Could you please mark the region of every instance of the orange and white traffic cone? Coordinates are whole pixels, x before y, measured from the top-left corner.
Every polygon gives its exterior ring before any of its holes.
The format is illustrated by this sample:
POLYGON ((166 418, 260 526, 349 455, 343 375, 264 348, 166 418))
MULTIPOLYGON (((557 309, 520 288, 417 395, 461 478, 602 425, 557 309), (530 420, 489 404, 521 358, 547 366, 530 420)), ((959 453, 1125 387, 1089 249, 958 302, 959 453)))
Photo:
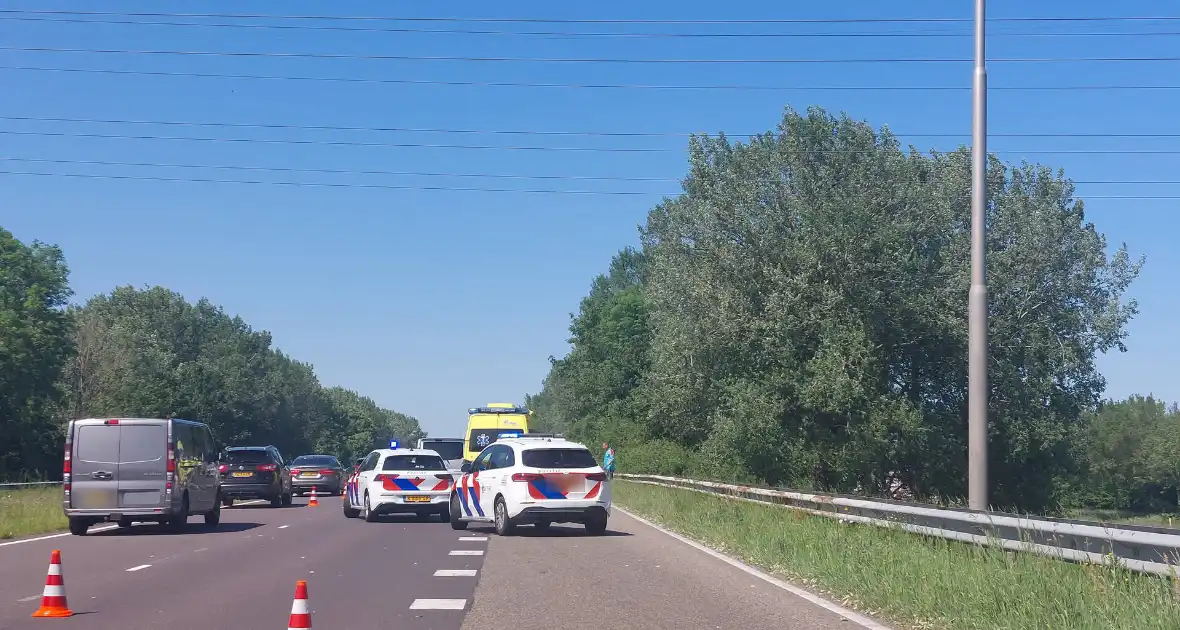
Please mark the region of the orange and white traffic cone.
POLYGON ((311 618, 308 600, 307 582, 303 580, 298 580, 288 623, 288 630, 299 630, 312 628, 311 618))
POLYGON ((308 504, 309 507, 314 507, 319 505, 316 492, 316 488, 313 486, 313 487, 308 504))
POLYGON ((31 617, 62 618, 75 615, 68 607, 61 565, 61 551, 56 549, 51 552, 51 557, 45 584, 43 591, 42 602, 38 610, 31 617))

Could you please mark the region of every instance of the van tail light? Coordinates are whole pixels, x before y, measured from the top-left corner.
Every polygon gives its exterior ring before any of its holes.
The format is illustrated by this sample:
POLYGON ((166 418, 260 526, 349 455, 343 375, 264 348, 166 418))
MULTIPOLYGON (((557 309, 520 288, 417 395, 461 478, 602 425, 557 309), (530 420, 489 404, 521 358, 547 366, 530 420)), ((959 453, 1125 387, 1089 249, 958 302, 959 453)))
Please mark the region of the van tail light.
POLYGON ((65 495, 69 495, 71 488, 71 473, 72 467, 71 463, 72 443, 67 441, 64 447, 63 472, 63 490, 65 495))
POLYGON ((218 465, 218 469, 219 473, 224 473, 228 471, 228 465, 224 464, 218 465))
POLYGON ((263 464, 257 466, 256 469, 257 471, 266 472, 273 472, 277 470, 277 464, 263 464))
POLYGON ((606 473, 591 473, 586 475, 586 481, 592 481, 599 482, 606 481, 607 478, 606 473))
POLYGON ((544 478, 544 475, 536 473, 514 473, 511 478, 513 482, 527 482, 536 481, 544 478))
POLYGON ((169 443, 168 448, 167 454, 167 458, 166 471, 169 473, 175 473, 176 467, 175 452, 173 444, 169 443))

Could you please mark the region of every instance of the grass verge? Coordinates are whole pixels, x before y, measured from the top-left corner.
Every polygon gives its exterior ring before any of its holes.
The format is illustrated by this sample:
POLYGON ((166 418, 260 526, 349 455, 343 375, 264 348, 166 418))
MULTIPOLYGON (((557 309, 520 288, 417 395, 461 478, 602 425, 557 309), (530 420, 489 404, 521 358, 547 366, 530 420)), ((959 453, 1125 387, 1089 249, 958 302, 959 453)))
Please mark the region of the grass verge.
POLYGON ((1031 554, 1016 554, 860 524, 849 524, 783 508, 725 499, 687 490, 666 488, 619 480, 614 482, 614 499, 621 506, 681 534, 760 567, 899 628, 973 630, 1028 630, 1034 628, 1084 630, 1173 630, 1180 627, 1180 604, 1175 603, 1170 580, 1137 574, 1107 566, 1073 564, 1031 554))
POLYGON ((52 485, 27 488, 0 488, 0 540, 57 531, 65 529, 68 523, 62 512, 62 490, 60 485, 52 485))

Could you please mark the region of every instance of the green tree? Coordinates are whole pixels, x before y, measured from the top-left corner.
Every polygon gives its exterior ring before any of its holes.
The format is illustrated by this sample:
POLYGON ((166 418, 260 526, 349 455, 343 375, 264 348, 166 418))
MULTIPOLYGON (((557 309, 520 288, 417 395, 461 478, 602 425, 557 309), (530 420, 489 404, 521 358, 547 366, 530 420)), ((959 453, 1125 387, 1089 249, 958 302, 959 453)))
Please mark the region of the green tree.
POLYGON ((69 320, 63 309, 72 293, 68 285, 68 270, 61 249, 36 241, 26 245, 0 227, 0 478, 16 476, 26 472, 58 468, 60 464, 60 431, 53 421, 52 415, 60 397, 56 382, 73 349, 70 341, 69 320))

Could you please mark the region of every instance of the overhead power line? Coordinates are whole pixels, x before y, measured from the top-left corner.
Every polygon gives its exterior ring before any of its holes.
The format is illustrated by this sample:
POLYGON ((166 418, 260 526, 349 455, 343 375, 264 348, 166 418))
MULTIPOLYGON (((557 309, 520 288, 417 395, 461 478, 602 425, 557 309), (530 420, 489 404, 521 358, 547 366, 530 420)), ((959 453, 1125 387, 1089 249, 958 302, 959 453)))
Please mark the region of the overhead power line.
MULTIPOLYGON (((583 83, 543 83, 533 82, 366 78, 355 77, 240 74, 107 69, 103 68, 73 68, 42 66, 0 65, 0 70, 163 77, 326 82, 369 84, 526 88, 664 90, 679 91, 713 90, 734 91, 944 91, 969 91, 971 86, 873 85, 786 86, 730 84, 726 85, 583 83)), ((1006 91, 1104 91, 1120 90, 1171 91, 1180 89, 1180 84, 1104 84, 1055 86, 1042 84, 1030 86, 989 86, 989 92, 1006 91)))
MULTIPOLYGON (((635 183, 680 183, 680 178, 654 177, 560 175, 536 175, 489 173, 437 172, 283 167, 247 165, 170 163, 34 158, 0 156, 0 162, 88 166, 150 168, 223 170, 232 171, 373 176, 471 178, 514 180, 622 182, 635 183)), ((1070 180, 1073 184, 1082 185, 1180 185, 1180 180, 1070 180)))
MULTIPOLYGON (((438 191, 516 193, 539 194, 643 196, 652 197, 674 195, 634 191, 539 189, 492 188, 476 187, 343 183, 221 179, 186 177, 167 177, 109 174, 75 173, 56 173, 52 172, 0 170, 0 175, 105 180, 151 181, 158 182, 263 185, 289 187, 320 187, 325 188, 438 191)), ((1127 200, 1180 200, 1180 195, 1083 195, 1078 198, 1085 200, 1110 199, 1127 200)))
MULTIPOLYGON (((772 39, 795 38, 960 38, 973 36, 969 28, 958 31, 828 32, 780 32, 774 33, 756 32, 636 32, 500 30, 461 28, 399 27, 252 23, 153 21, 120 19, 4 15, 0 12, 0 20, 53 23, 212 28, 349 32, 400 33, 512 36, 563 38, 673 39, 772 39)), ((1180 36, 1180 31, 1136 31, 1010 32, 989 32, 989 37, 1113 37, 1180 36)))
MULTIPOLYGON (((94 124, 176 126, 183 127, 313 131, 333 131, 399 133, 426 133, 476 135, 607 137, 666 138, 682 138, 714 132, 639 132, 497 129, 357 126, 262 123, 240 123, 195 121, 52 117, 30 116, 0 116, 0 121, 39 122, 94 124)), ((1121 138, 1125 139, 1158 138, 1165 139, 1180 138, 1180 133, 1103 133, 1069 132, 1065 133, 989 133, 989 137, 1022 138, 1121 138)), ((950 133, 914 133, 900 132, 890 129, 893 135, 901 137, 928 138, 951 138, 970 137, 970 132, 950 133)), ((744 138, 764 134, 766 130, 759 132, 735 134, 726 132, 727 137, 744 138)))
MULTIPOLYGON (((381 147, 390 148, 420 148, 476 150, 613 153, 661 153, 684 152, 681 148, 558 146, 516 145, 485 145, 329 140, 315 140, 284 138, 236 138, 193 136, 177 136, 83 133, 12 130, 0 130, 0 135, 38 137, 94 138, 102 139, 183 141, 197 142, 329 146, 381 147)), ((1134 149, 1009 149, 992 152, 998 154, 1050 155, 1083 154, 1134 155, 1165 155, 1180 154, 1180 150, 1134 149)), ((827 151, 813 151, 813 153, 864 153, 860 151, 831 150, 827 151)))
MULTIPOLYGON (((971 18, 877 18, 747 19, 581 19, 559 18, 503 18, 481 17, 466 18, 444 17, 349 16, 329 15, 298 15, 227 13, 124 12, 57 10, 26 10, 4 9, 0 13, 13 14, 174 18, 201 19, 205 18, 328 21, 420 22, 469 23, 620 24, 718 25, 735 24, 920 24, 972 23, 971 18)), ((989 18, 988 23, 1061 23, 1166 22, 1180 21, 1180 16, 1118 16, 1074 17, 1052 16, 1038 17, 989 18)))
MULTIPOLYGON (((929 63, 969 63, 974 60, 966 58, 788 58, 742 59, 706 58, 690 59, 658 58, 647 59, 625 58, 561 58, 397 55, 246 51, 151 50, 0 46, 0 51, 42 53, 120 55, 281 58, 296 58, 338 60, 423 61, 515 63, 602 64, 715 64, 744 65, 767 64, 906 64, 929 63)), ((1056 57, 990 58, 988 63, 1086 63, 1109 62, 1169 62, 1180 61, 1180 56, 1148 56, 1144 57, 1056 57)))

